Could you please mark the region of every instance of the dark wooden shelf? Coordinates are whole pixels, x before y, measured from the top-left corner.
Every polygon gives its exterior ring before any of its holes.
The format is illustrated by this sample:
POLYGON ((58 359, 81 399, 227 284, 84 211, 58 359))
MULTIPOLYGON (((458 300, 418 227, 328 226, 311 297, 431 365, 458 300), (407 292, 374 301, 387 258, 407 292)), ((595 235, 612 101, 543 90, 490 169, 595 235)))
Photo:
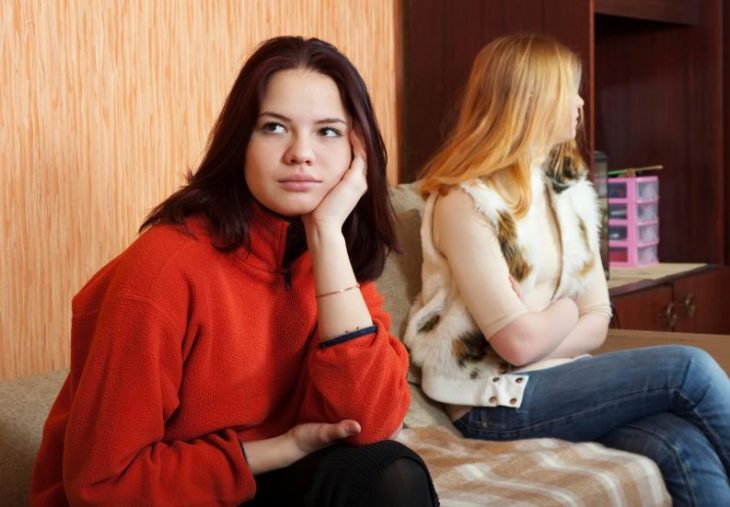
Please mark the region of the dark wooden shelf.
POLYGON ((698 22, 698 15, 697 0, 595 0, 595 13, 606 15, 670 23, 693 25, 698 22))

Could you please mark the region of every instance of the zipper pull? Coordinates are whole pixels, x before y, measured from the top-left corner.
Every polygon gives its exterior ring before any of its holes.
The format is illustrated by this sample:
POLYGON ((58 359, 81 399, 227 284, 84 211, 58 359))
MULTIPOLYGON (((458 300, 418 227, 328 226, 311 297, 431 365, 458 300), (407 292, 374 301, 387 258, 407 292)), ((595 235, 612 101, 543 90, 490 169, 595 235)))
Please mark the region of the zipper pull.
POLYGON ((306 250, 306 241, 304 233, 304 229, 301 221, 297 220, 289 223, 287 226, 284 251, 284 255, 282 261, 285 289, 290 290, 292 286, 291 264, 306 250))
POLYGON ((285 266, 284 269, 284 282, 285 288, 286 290, 290 290, 292 285, 291 274, 291 270, 290 272, 289 266, 285 266))

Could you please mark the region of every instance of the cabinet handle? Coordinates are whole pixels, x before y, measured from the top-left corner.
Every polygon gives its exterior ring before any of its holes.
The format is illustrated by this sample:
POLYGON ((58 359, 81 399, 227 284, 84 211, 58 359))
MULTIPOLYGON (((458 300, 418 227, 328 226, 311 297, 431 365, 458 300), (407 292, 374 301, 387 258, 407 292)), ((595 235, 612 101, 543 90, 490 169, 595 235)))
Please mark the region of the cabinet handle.
POLYGON ((694 317, 696 310, 696 304, 694 295, 692 293, 688 293, 680 305, 683 315, 687 317, 694 317))
POLYGON ((660 317, 663 318, 664 322, 669 330, 674 330, 677 320, 677 314, 675 305, 673 302, 669 302, 663 312, 660 313, 660 317))

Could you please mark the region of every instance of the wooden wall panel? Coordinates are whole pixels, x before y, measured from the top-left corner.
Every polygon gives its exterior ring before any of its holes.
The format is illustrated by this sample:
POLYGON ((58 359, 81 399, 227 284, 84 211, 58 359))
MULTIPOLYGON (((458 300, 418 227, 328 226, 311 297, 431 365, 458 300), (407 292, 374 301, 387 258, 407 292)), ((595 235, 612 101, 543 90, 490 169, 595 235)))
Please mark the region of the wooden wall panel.
MULTIPOLYGON (((724 158, 725 192, 724 196, 725 202, 725 220, 726 228, 730 229, 730 115, 730 5, 723 4, 722 9, 723 27, 722 31, 723 57, 723 73, 721 90, 723 90, 723 134, 724 158)), ((730 230, 725 231, 725 257, 724 261, 725 265, 730 265, 730 230)))
MULTIPOLYGON (((396 159, 396 1, 282 0, 209 1, 185 0, 130 1, 74 0, 6 0, 0 6, 0 204, 2 259, 0 263, 0 380, 68 366, 71 297, 92 274, 130 242, 147 211, 182 183, 182 172, 200 160, 208 132, 245 57, 262 40, 281 33, 317 36, 332 42, 351 58, 368 82, 393 163, 396 159)), ((395 181, 395 165, 388 172, 395 181)))

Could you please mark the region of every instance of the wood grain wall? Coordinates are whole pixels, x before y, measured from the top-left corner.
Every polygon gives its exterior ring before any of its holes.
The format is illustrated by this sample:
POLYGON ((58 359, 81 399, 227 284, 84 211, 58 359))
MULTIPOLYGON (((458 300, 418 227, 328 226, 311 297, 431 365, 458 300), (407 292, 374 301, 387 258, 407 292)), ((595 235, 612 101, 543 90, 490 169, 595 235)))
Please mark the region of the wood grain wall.
MULTIPOLYGON (((369 86, 393 162, 399 160, 396 151, 396 54, 397 0, 207 0, 50 0, 4 0, 0 6, 0 237, 0 379, 22 376, 69 366, 70 299, 94 272, 132 241, 146 212, 182 183, 182 172, 200 160, 209 130, 244 59, 260 41, 278 34, 317 36, 333 42, 356 64, 369 86)), ((394 181, 398 168, 391 166, 388 173, 394 181)))

